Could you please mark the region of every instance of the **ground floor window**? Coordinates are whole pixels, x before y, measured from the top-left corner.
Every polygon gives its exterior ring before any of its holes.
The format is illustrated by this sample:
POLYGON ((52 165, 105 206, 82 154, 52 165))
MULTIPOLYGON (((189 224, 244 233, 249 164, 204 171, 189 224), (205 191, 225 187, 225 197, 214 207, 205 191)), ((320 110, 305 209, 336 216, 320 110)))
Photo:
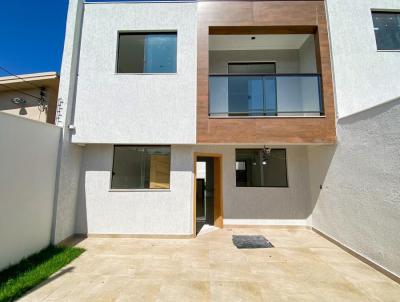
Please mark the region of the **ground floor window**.
POLYGON ((286 153, 286 149, 271 149, 266 148, 262 149, 236 149, 236 187, 288 187, 287 172, 286 153))
POLYGON ((111 189, 168 189, 170 186, 170 146, 114 146, 114 153, 112 173, 111 184, 111 189))

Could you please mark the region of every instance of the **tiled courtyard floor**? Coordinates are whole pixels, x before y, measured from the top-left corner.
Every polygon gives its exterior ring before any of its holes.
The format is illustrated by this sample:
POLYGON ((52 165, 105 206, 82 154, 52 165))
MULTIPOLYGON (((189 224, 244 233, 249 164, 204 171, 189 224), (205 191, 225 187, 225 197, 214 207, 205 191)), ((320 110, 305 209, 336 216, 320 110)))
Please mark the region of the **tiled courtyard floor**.
POLYGON ((400 301, 400 285, 363 263, 312 231, 304 229, 239 228, 218 230, 192 239, 144 239, 122 238, 88 238, 77 244, 87 249, 85 253, 46 282, 25 296, 21 301, 210 301, 381 301, 400 301), (268 249, 238 250, 232 243, 232 234, 262 234, 274 244, 276 248, 268 249))

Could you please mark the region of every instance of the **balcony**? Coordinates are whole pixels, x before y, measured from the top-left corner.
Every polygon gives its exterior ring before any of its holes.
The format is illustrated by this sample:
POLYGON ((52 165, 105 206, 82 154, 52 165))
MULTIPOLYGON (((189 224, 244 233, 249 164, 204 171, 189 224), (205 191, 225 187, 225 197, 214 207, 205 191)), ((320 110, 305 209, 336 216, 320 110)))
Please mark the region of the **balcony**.
POLYGON ((209 117, 262 117, 285 116, 324 116, 324 111, 321 90, 321 76, 318 74, 228 74, 213 74, 209 76, 209 117))

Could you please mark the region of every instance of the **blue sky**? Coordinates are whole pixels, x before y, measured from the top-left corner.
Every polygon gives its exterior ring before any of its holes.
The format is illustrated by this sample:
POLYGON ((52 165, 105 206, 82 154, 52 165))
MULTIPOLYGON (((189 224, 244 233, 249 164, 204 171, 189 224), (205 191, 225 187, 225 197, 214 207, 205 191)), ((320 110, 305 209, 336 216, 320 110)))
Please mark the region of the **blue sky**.
MULTIPOLYGON (((18 74, 51 71, 59 72, 60 68, 65 31, 65 24, 68 4, 68 0, 0 0, 0 65, 12 72, 18 74)), ((0 75, 6 75, 4 72, 0 71, 0 75)))
MULTIPOLYGON (((19 74, 52 71, 60 72, 60 70, 64 39, 68 0, 0 0, 0 65, 15 74, 19 74)), ((0 70, 0 76, 9 75, 0 70)), ((93 2, 102 2, 97 0, 93 2)))

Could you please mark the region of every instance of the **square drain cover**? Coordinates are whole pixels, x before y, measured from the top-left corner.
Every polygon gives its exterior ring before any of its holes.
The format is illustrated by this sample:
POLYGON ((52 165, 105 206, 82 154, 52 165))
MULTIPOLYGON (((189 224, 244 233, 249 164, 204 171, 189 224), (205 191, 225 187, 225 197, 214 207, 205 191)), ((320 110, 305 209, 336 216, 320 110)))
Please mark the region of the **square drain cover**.
POLYGON ((237 248, 241 249, 262 248, 270 248, 274 247, 264 236, 260 235, 233 235, 232 238, 233 243, 237 248))

